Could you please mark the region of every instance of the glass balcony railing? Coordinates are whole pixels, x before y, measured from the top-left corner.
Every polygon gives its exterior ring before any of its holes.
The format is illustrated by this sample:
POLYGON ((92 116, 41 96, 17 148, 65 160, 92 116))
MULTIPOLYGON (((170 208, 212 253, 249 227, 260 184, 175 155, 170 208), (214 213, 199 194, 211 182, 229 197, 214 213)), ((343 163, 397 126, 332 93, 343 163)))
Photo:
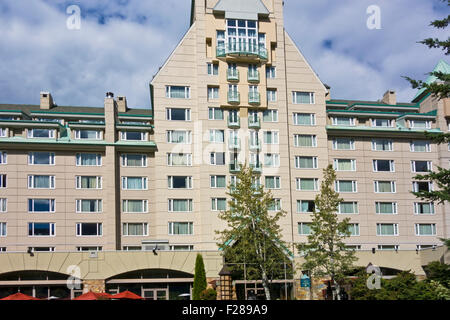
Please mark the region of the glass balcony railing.
POLYGON ((249 167, 252 168, 253 172, 257 173, 261 173, 262 171, 262 165, 259 163, 253 164, 255 163, 251 163, 250 162, 249 167))
POLYGON ((229 91, 228 94, 228 103, 235 103, 239 104, 240 102, 240 93, 236 91, 229 91))
POLYGON ((260 93, 258 92, 249 92, 249 98, 248 100, 249 104, 260 104, 260 93))
POLYGON ((230 163, 229 165, 229 169, 230 173, 239 173, 241 170, 239 163, 235 162, 234 163, 230 163))
POLYGON ((229 149, 240 149, 241 145, 241 143, 240 138, 236 137, 231 137, 229 140, 229 149))
POLYGON ((223 45, 217 47, 216 53, 217 57, 224 57, 228 55, 234 55, 259 58, 263 60, 267 60, 267 50, 264 45, 262 45, 249 41, 241 40, 237 40, 228 42, 223 45))
POLYGON ((240 118, 238 117, 234 119, 230 117, 228 117, 228 128, 240 128, 240 118))
POLYGON ((228 69, 227 72, 227 80, 230 81, 239 81, 239 71, 235 69, 228 69))
POLYGON ((255 119, 257 120, 250 118, 248 120, 248 127, 251 129, 260 129, 261 127, 260 119, 255 119))
POLYGON ((248 74, 248 82, 253 82, 253 83, 261 81, 260 80, 259 71, 249 71, 248 74))

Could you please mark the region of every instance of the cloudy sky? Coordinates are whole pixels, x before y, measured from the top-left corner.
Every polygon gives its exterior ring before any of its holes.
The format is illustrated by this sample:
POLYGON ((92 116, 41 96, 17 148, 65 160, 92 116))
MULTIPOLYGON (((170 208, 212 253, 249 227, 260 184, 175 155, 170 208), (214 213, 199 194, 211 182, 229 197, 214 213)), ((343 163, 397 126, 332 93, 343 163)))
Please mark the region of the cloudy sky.
MULTIPOLYGON (((58 105, 102 106, 105 92, 111 91, 118 95, 126 95, 131 107, 150 107, 148 83, 188 29, 190 16, 190 0, 0 0, 0 103, 38 104, 40 91, 51 91, 58 105), (66 23, 69 16, 66 11, 69 6, 74 4, 81 7, 81 30, 69 30, 66 23)), ((322 81, 332 87, 332 97, 338 99, 377 100, 388 89, 397 90, 398 101, 409 102, 416 93, 401 76, 406 75, 422 79, 445 56, 440 49, 431 50, 416 42, 430 36, 446 37, 446 33, 428 26, 431 21, 448 15, 448 7, 439 0, 285 0, 285 27, 322 81), (369 16, 366 11, 370 5, 377 5, 381 11, 381 29, 368 29, 366 23, 369 16)))

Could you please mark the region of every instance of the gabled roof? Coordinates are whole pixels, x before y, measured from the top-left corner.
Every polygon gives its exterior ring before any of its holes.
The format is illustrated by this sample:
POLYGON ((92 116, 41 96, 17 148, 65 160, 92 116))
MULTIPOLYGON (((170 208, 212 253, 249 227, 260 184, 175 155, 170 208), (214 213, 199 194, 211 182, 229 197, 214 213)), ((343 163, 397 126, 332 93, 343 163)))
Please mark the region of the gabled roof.
MULTIPOLYGON (((440 60, 439 62, 433 70, 432 72, 441 72, 445 74, 450 74, 450 64, 449 64, 443 60, 440 60)), ((430 84, 438 80, 436 76, 432 75, 430 75, 425 81, 426 84, 430 84)), ((415 96, 412 101, 414 102, 417 98, 423 94, 426 90, 427 89, 423 88, 419 90, 415 96)))
POLYGON ((224 12, 227 19, 235 19, 258 20, 259 15, 267 16, 270 12, 263 3, 259 0, 220 0, 216 5, 213 10, 215 12, 224 12))

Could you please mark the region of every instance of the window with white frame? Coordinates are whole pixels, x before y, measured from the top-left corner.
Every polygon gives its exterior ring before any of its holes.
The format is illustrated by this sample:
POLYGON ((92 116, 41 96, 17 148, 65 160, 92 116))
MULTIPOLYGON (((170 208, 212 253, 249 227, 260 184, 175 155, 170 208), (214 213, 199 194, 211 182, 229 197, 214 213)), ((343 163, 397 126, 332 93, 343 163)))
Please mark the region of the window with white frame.
POLYGON ((0 212, 7 212, 7 198, 0 198, 0 212))
POLYGON ((430 161, 426 161, 412 160, 411 163, 411 168, 412 172, 427 172, 432 170, 432 162, 430 161))
POLYGON ((377 193, 396 193, 396 185, 395 181, 374 181, 374 192, 377 193))
POLYGON ((377 230, 377 236, 397 236, 399 235, 398 230, 398 224, 394 223, 378 223, 376 224, 377 230))
POLYGON ((210 75, 218 75, 219 71, 219 64, 217 63, 207 63, 207 74, 210 75))
POLYGON ((7 152, 3 151, 0 151, 0 164, 7 164, 7 152))
POLYGON ((415 202, 414 205, 414 214, 421 215, 431 215, 435 214, 434 205, 434 203, 432 202, 415 202))
POLYGON ((168 188, 171 189, 192 189, 193 185, 193 180, 192 176, 168 176, 168 188))
POLYGON ((166 98, 172 98, 185 99, 189 99, 190 97, 190 87, 186 86, 172 86, 168 85, 170 86, 166 86, 166 98))
POLYGON ((76 176, 76 188, 79 189, 101 189, 102 187, 102 177, 100 176, 76 176))
POLYGON ((102 140, 103 138, 103 131, 97 130, 76 130, 74 131, 75 135, 75 139, 82 140, 102 140))
POLYGON ((280 211, 282 207, 281 206, 281 199, 277 198, 274 198, 272 202, 268 205, 268 211, 280 211))
POLYGON ((301 222, 299 223, 298 224, 298 234, 301 235, 310 235, 312 232, 311 227, 312 223, 306 222, 301 222))
POLYGON ((80 252, 85 251, 102 251, 102 247, 100 246, 80 246, 76 247, 76 250, 80 252))
POLYGON ((315 201, 313 200, 297 200, 297 213, 313 213, 315 208, 315 201))
POLYGON ((334 170, 339 171, 356 171, 356 160, 354 159, 334 159, 334 170))
POLYGON ((28 223, 28 236, 38 237, 45 236, 55 236, 55 223, 37 222, 30 222, 32 223, 28 223))
POLYGON ((296 178, 296 189, 300 191, 317 191, 318 189, 318 179, 316 178, 296 178))
POLYGON ((211 120, 223 120, 224 118, 224 113, 223 109, 216 107, 209 107, 208 110, 208 119, 211 120))
POLYGON ((395 251, 399 250, 399 245, 379 245, 377 246, 378 250, 385 251, 391 251, 395 250, 395 251))
POLYGON ((373 160, 373 171, 376 172, 395 172, 395 167, 394 160, 373 160))
POLYGON ((148 139, 148 134, 147 132, 137 131, 122 131, 120 132, 121 140, 126 141, 147 141, 148 139))
POLYGON ((7 175, 5 174, 0 174, 0 188, 6 188, 7 186, 7 175))
POLYGON ((295 156, 295 168, 300 169, 317 169, 318 167, 318 162, 317 157, 303 156, 295 156))
POLYGON ((170 143, 189 144, 191 144, 191 138, 192 134, 191 131, 172 130, 168 130, 170 131, 167 131, 167 142, 170 143))
POLYGON ((193 222, 169 222, 168 225, 168 234, 171 235, 193 235, 193 222))
POLYGON ((293 99, 293 103, 296 104, 313 104, 315 103, 314 98, 314 93, 312 92, 305 92, 293 91, 292 93, 293 99))
POLYGON ((372 150, 375 151, 393 151, 393 141, 388 139, 373 139, 372 142, 372 150))
POLYGON ((315 114, 307 113, 293 113, 293 119, 294 125, 305 126, 314 126, 316 123, 315 114))
POLYGON ((225 165, 225 153, 223 152, 211 152, 210 155, 210 164, 213 165, 225 165))
POLYGON ((207 94, 208 100, 214 100, 219 99, 219 87, 213 86, 208 86, 207 90, 207 94))
POLYGON ((194 250, 194 246, 192 245, 169 245, 169 250, 172 251, 192 251, 194 250))
POLYGON ((373 127, 393 127, 393 120, 389 119, 377 118, 371 120, 372 126, 373 127))
POLYGON ((270 66, 266 65, 266 78, 270 79, 274 79, 276 76, 276 67, 274 66, 270 66))
POLYGON ((355 126, 356 120, 354 117, 347 117, 339 116, 335 116, 333 117, 332 118, 332 125, 337 126, 355 126))
MULTIPOLYGON (((6 237, 7 235, 7 223, 5 222, 0 222, 0 237, 6 237)), ((6 247, 5 250, 0 250, 2 252, 6 251, 6 247)))
POLYGON ((144 154, 122 154, 121 156, 122 162, 122 166, 125 167, 147 167, 147 156, 144 154))
POLYGON ((168 211, 171 212, 192 212, 193 210, 193 200, 191 199, 168 199, 168 211))
POLYGON ((375 210, 376 214, 397 214, 397 202, 375 202, 375 210))
POLYGON ((167 108, 166 111, 166 120, 173 121, 190 121, 191 119, 191 110, 187 108, 167 108))
POLYGON ((76 202, 76 212, 79 213, 101 213, 102 211, 102 200, 100 199, 77 199, 76 202))
POLYGON ((226 176, 224 175, 211 175, 210 178, 210 187, 213 188, 226 188, 226 176))
POLYGON ((355 150, 355 144, 354 139, 350 138, 337 138, 333 139, 333 149, 336 150, 355 150))
POLYGON ((418 140, 416 141, 412 141, 410 144, 410 151, 413 152, 431 152, 431 146, 429 141, 418 140))
POLYGON ((281 184, 280 180, 281 180, 279 176, 266 176, 265 179, 265 188, 268 189, 280 189, 281 187, 280 183, 281 184))
POLYGON ((102 236, 103 234, 103 227, 102 223, 76 223, 76 236, 102 236))
POLYGON ((41 212, 54 213, 55 211, 55 199, 28 199, 28 212, 33 213, 43 213, 41 212))
POLYGON ((349 224, 348 225, 348 231, 350 232, 350 236, 358 236, 360 235, 359 224, 357 223, 351 223, 349 224))
POLYGON ((30 138, 55 138, 56 134, 56 130, 54 129, 28 129, 27 132, 27 137, 30 138))
POLYGON ((263 113, 263 122, 278 122, 278 110, 272 109, 268 110, 265 110, 263 113))
POLYGON ((435 236, 436 234, 436 224, 415 224, 415 232, 416 236, 435 236))
POLYGON ((55 163, 55 154, 52 152, 30 152, 28 158, 28 164, 31 165, 54 165, 55 163))
POLYGON ((342 201, 344 202, 340 202, 338 208, 338 214, 358 214, 358 202, 352 201, 342 201))
POLYGON ((225 139, 225 135, 224 130, 214 129, 210 129, 209 132, 209 142, 214 143, 224 143, 225 139))
POLYGON ((431 129, 431 121, 427 120, 410 120, 410 127, 416 129, 421 129, 425 130, 427 129, 431 129))
POLYGON ((414 181, 412 182, 413 186, 413 192, 429 192, 433 191, 433 183, 430 181, 414 181))
POLYGON ((147 213, 148 211, 148 200, 147 200, 126 199, 122 201, 122 212, 127 213, 147 213))
POLYGON ((28 178, 28 188, 31 189, 54 189, 55 187, 55 176, 43 175, 29 175, 28 178))
POLYGON ((3 138, 8 137, 8 128, 0 128, 0 138, 3 138))
POLYGON ((192 154, 182 153, 168 153, 167 156, 167 162, 168 166, 192 166, 192 154))
POLYGON ((279 154, 271 153, 267 153, 265 154, 264 155, 264 166, 267 167, 279 167, 280 165, 280 158, 279 154))
POLYGON ((277 100, 277 90, 275 89, 267 89, 267 101, 270 102, 276 102, 277 100))
POLYGON ((123 223, 122 235, 125 236, 148 236, 148 224, 146 223, 123 223))
POLYGON ((102 156, 101 154, 89 153, 77 153, 76 156, 76 165, 79 166, 102 166, 102 156))
POLYGON ((308 135, 294 134, 294 146, 297 147, 317 147, 317 136, 315 135, 308 135))
POLYGON ((122 177, 122 189, 125 190, 147 190, 148 188, 147 183, 148 179, 147 177, 143 177, 137 176, 139 177, 135 177, 125 176, 127 177, 122 177))
POLYGON ((211 198, 211 210, 214 211, 225 211, 226 209, 226 204, 227 202, 226 198, 211 198))
POLYGON ((279 144, 279 132, 277 131, 264 131, 263 135, 264 139, 264 144, 279 144))
POLYGON ((349 192, 353 193, 357 192, 357 181, 351 180, 338 180, 335 182, 335 186, 336 192, 349 192))

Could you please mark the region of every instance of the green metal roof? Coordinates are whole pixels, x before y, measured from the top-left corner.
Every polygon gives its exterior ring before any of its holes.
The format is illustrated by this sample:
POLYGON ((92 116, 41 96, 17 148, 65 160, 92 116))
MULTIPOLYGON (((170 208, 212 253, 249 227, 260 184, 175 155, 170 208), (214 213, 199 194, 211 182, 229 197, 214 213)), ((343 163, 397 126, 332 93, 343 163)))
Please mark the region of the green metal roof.
MULTIPOLYGON (((449 64, 445 61, 441 59, 435 67, 432 72, 441 72, 445 74, 450 74, 450 64, 449 64)), ((430 84, 438 80, 436 76, 433 75, 429 75, 427 79, 425 81, 426 84, 430 84)), ((423 94, 426 90, 425 88, 421 88, 416 94, 413 99, 412 101, 414 101, 423 94)))

